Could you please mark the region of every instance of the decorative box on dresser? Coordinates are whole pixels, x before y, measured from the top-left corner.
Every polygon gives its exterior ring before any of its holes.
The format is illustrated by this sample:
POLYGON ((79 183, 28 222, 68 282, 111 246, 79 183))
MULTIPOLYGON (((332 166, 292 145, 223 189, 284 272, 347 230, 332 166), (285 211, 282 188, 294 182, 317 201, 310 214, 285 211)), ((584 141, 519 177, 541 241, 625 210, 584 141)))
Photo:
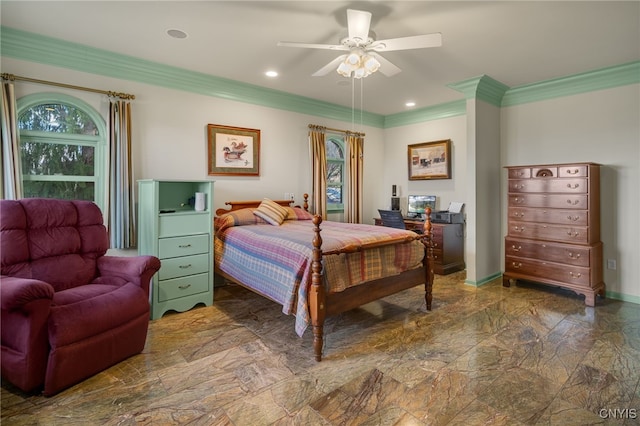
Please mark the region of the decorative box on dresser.
POLYGON ((160 258, 162 265, 161 270, 153 278, 150 297, 152 319, 157 319, 170 310, 183 312, 192 308, 199 303, 209 306, 213 303, 214 270, 213 265, 213 181, 145 180, 139 180, 138 184, 139 194, 138 217, 138 250, 140 254, 151 254, 160 258), (195 201, 196 193, 204 193, 204 210, 195 210, 195 201))
POLYGON ((600 239, 600 165, 593 163, 577 163, 573 164, 562 164, 506 167, 508 171, 508 231, 505 241, 505 271, 502 285, 509 286, 512 280, 519 279, 563 287, 585 296, 585 305, 594 306, 596 293, 604 298, 605 286, 603 279, 603 248, 600 239))

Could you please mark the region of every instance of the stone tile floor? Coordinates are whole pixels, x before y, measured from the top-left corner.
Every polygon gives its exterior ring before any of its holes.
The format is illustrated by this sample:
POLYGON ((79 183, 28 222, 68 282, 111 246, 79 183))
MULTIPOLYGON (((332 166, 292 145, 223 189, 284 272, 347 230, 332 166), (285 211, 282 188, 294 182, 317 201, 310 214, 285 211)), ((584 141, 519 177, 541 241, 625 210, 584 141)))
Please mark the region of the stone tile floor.
POLYGON ((217 287, 213 307, 198 307, 186 313, 171 313, 151 322, 145 351, 53 397, 23 394, 6 382, 1 385, 1 420, 3 425, 153 425, 178 424, 201 425, 537 425, 640 424, 640 304, 597 298, 595 309, 584 305, 584 298, 569 291, 525 283, 503 288, 500 279, 478 288, 465 285, 465 272, 436 277, 432 312, 424 311, 423 287, 417 287, 327 320, 323 362, 314 362, 310 330, 301 339, 295 334, 293 317, 283 315, 279 306, 235 285, 217 287))

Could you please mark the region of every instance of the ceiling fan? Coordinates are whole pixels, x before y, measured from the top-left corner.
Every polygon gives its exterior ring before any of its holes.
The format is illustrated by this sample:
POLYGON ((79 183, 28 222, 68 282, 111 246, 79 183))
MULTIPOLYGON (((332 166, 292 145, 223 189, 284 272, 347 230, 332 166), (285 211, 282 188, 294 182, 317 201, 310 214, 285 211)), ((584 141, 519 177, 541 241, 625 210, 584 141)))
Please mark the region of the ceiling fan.
POLYGON ((292 42, 278 42, 277 46, 335 50, 349 52, 339 56, 314 73, 313 76, 323 76, 336 69, 339 74, 347 77, 362 78, 378 70, 383 74, 389 77, 399 73, 401 69, 377 53, 391 51, 438 47, 442 45, 442 33, 436 33, 381 40, 377 40, 370 36, 370 24, 372 16, 371 12, 347 9, 348 36, 342 39, 339 44, 334 45, 324 44, 315 44, 292 42))

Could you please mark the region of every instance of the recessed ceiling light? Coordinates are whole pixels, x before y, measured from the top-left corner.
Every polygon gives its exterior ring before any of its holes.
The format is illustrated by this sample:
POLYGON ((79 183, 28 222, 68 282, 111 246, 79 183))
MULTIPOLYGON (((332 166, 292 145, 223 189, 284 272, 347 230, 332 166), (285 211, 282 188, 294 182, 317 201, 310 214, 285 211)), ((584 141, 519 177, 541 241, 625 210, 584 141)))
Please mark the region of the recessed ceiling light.
POLYGON ((183 31, 176 29, 171 29, 167 30, 167 33, 170 37, 178 39, 182 39, 187 38, 187 34, 183 31))
POLYGON ((417 104, 416 103, 412 101, 409 101, 405 103, 405 106, 409 107, 413 107, 417 104))
POLYGON ((278 72, 273 70, 269 70, 265 72, 265 75, 269 77, 276 77, 278 76, 278 72))

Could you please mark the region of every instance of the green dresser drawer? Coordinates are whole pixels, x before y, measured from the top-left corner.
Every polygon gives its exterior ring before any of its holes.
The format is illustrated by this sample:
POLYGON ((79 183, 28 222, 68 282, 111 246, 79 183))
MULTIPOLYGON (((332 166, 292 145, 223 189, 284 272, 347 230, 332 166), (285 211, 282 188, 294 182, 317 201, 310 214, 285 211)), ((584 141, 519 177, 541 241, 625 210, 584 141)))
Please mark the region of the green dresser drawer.
POLYGON ((162 266, 158 274, 159 280, 165 280, 190 275, 200 274, 209 271, 209 262, 211 254, 207 253, 197 255, 166 259, 162 259, 162 266))
POLYGON ((201 213, 194 212, 192 213, 162 214, 159 218, 159 238, 189 235, 189 234, 208 233, 211 227, 211 221, 209 212, 201 213))
POLYGON ((208 291, 209 289, 209 274, 207 273, 201 274, 167 280, 159 282, 158 289, 158 302, 162 302, 208 291))
POLYGON ((209 251, 209 233, 182 237, 165 238, 159 239, 159 258, 164 259, 210 252, 209 251))

